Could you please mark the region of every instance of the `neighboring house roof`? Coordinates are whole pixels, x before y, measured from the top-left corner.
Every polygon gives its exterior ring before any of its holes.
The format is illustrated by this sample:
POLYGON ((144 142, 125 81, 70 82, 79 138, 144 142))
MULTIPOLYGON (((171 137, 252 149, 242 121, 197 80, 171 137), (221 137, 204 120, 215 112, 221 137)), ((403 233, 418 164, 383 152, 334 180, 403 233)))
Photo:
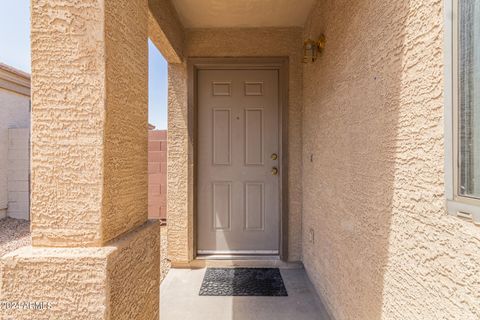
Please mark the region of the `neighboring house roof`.
POLYGON ((0 63, 0 89, 8 90, 26 96, 30 96, 30 74, 27 73, 2 63, 0 63))

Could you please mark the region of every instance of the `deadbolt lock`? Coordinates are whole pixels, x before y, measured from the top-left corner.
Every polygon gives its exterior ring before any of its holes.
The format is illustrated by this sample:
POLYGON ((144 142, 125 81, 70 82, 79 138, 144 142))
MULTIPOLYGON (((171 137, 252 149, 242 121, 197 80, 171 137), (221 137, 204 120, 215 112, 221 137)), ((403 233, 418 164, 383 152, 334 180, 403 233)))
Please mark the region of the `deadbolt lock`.
POLYGON ((276 153, 274 153, 271 155, 271 159, 273 160, 277 160, 278 156, 276 153))
POLYGON ((272 170, 272 175, 276 176, 278 173, 278 169, 275 167, 273 167, 272 170))

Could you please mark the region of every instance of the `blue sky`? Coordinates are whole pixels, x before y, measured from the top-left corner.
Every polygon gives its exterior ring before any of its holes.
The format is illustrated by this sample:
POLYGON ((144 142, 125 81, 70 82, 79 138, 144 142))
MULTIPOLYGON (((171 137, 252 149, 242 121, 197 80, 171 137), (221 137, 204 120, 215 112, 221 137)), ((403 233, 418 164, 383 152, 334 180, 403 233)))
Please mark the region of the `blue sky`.
POLYGON ((168 63, 149 39, 149 122, 157 127, 157 129, 167 129, 167 89, 168 87, 167 70, 168 63))
MULTIPOLYGON (((30 65, 29 12, 30 0, 0 0, 0 62, 30 73, 31 70, 30 65)), ((149 40, 149 122, 153 124, 160 129, 167 129, 167 63, 163 57, 149 40)))

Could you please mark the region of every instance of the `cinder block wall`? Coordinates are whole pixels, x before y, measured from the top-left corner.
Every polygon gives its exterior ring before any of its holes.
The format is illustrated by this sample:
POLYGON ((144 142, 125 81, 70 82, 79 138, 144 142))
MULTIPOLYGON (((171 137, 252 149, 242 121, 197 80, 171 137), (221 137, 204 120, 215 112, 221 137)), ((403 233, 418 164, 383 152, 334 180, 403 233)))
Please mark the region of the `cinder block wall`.
POLYGON ((29 194, 29 172, 30 168, 29 159, 30 132, 29 128, 8 128, 9 137, 8 158, 8 204, 7 215, 12 218, 29 220, 29 207, 30 203, 29 194))
POLYGON ((149 219, 166 219, 166 204, 167 186, 166 182, 167 174, 167 130, 149 130, 148 141, 148 213, 149 219))
MULTIPOLYGON (((10 171, 10 163, 17 167, 17 171, 19 165, 15 159, 10 159, 17 156, 12 154, 9 156, 10 141, 9 136, 9 128, 30 128, 30 113, 29 111, 30 99, 29 95, 20 94, 0 88, 0 170, 0 219, 6 217, 8 213, 8 208, 10 200, 9 195, 8 181, 11 176, 10 171)), ((2 75, 0 71, 0 80, 2 79, 2 75)), ((13 76, 10 72, 8 75, 13 76)), ((28 147, 28 143, 27 141, 26 147, 28 147)))

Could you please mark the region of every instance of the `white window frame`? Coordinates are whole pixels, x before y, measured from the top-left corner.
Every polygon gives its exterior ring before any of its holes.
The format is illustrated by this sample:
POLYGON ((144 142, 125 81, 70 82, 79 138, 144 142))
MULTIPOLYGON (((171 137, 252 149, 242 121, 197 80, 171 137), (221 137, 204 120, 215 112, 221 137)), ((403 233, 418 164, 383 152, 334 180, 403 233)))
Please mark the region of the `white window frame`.
POLYGON ((444 52, 445 62, 444 60, 445 84, 444 100, 445 106, 444 110, 445 128, 445 190, 447 206, 447 210, 449 214, 472 222, 480 226, 480 199, 463 196, 459 194, 458 175, 459 164, 458 159, 458 147, 459 143, 458 134, 459 130, 458 125, 459 104, 458 101, 458 28, 459 24, 458 7, 459 0, 445 0, 444 6, 445 36, 444 52))

